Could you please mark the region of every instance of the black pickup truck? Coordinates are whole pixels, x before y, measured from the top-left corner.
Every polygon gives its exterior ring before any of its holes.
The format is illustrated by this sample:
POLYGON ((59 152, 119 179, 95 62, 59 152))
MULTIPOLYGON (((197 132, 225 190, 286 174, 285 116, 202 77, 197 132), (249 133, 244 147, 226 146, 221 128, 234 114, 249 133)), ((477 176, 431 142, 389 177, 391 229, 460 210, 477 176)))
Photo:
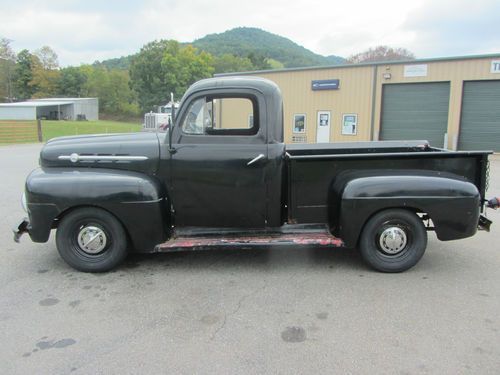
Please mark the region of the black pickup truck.
POLYGON ((454 152, 430 147, 426 141, 285 145, 283 141, 283 106, 279 87, 266 79, 234 77, 202 80, 191 86, 184 95, 178 113, 166 132, 66 137, 50 140, 41 151, 40 166, 27 177, 23 205, 28 215, 14 230, 16 241, 26 231, 34 242, 46 242, 52 229, 57 229, 56 242, 59 253, 68 264, 81 271, 100 272, 112 269, 121 262, 129 251, 145 252, 283 245, 305 245, 358 248, 369 265, 383 272, 400 272, 414 266, 423 255, 427 245, 427 231, 435 231, 438 238, 443 241, 459 239, 474 235, 478 229, 489 229, 491 222, 481 214, 485 206, 498 207, 498 199, 485 200, 489 152, 454 152))

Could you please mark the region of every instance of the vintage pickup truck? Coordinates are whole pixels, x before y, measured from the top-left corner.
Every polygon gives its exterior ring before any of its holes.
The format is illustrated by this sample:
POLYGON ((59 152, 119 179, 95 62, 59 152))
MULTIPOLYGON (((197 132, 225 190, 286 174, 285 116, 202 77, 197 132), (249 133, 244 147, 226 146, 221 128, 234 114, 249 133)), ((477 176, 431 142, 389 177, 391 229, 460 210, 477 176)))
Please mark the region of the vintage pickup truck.
POLYGON ((57 229, 56 242, 59 253, 68 264, 81 271, 102 272, 117 266, 129 252, 156 252, 227 247, 232 248, 283 245, 302 245, 359 248, 365 261, 375 269, 386 272, 400 272, 414 266, 423 255, 427 245, 427 231, 435 231, 438 238, 443 241, 459 239, 474 235, 478 229, 489 229, 491 222, 481 214, 485 207, 498 208, 498 199, 485 200, 489 152, 454 152, 430 147, 426 141, 373 142, 285 145, 283 141, 283 105, 279 88, 268 79, 233 77, 202 80, 191 86, 184 95, 174 122, 165 133, 148 133, 63 137, 48 141, 40 153, 40 167, 28 176, 22 203, 28 215, 14 230, 15 241, 26 231, 34 242, 46 242, 52 229, 57 229))

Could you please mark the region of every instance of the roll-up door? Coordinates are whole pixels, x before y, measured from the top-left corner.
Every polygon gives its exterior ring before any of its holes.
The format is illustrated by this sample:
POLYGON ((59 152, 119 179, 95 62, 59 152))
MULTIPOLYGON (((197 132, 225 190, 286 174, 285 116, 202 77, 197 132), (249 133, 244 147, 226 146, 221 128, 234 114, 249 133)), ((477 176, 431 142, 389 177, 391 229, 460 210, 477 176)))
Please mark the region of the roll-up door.
POLYGON ((458 147, 459 150, 492 150, 500 153, 500 81, 472 81, 464 83, 463 92, 461 120, 458 147))
POLYGON ((383 88, 382 111, 380 140, 427 140, 435 147, 443 147, 447 131, 450 87, 449 82, 441 82, 437 83, 384 84, 383 88))

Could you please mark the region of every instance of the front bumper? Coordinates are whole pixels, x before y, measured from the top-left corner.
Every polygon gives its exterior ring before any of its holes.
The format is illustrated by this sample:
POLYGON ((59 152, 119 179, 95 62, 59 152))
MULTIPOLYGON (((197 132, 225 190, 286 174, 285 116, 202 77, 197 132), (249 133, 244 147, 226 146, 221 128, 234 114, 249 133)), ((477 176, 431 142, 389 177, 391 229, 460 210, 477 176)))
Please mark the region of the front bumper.
POLYGON ((14 241, 17 243, 21 242, 20 241, 20 237, 25 233, 29 233, 30 225, 28 218, 23 218, 19 224, 12 229, 14 234, 14 241))

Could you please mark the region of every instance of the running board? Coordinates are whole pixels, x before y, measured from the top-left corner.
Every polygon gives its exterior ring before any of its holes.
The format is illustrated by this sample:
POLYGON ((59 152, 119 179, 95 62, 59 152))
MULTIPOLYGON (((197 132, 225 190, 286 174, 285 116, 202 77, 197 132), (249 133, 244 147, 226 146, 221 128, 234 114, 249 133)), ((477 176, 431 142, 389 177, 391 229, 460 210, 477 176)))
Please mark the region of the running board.
POLYGON ((249 248, 267 246, 280 246, 303 245, 316 246, 343 247, 343 241, 335 237, 325 230, 321 231, 313 231, 298 233, 283 233, 240 235, 235 235, 227 234, 216 236, 181 236, 173 238, 155 247, 155 252, 185 251, 186 250, 207 250, 215 248, 249 248))

